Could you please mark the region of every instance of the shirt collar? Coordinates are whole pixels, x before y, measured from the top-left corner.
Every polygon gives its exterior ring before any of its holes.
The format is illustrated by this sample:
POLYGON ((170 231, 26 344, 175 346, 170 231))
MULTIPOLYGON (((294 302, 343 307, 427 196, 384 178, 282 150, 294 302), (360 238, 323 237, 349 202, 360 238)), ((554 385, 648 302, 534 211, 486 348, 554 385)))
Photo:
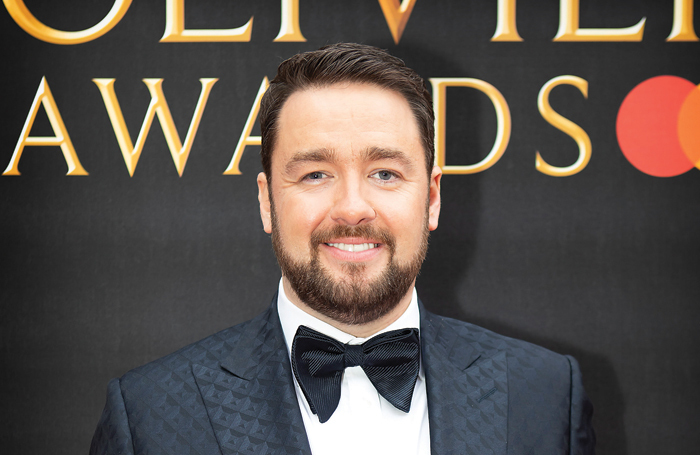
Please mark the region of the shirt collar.
POLYGON ((278 300, 278 312, 282 327, 288 351, 291 357, 291 348, 294 336, 299 326, 304 325, 310 328, 333 338, 343 343, 360 344, 375 335, 389 331, 407 328, 420 328, 420 317, 416 291, 413 287, 411 300, 405 312, 395 321, 387 327, 366 338, 359 338, 346 333, 315 317, 304 311, 292 303, 285 294, 283 287, 282 278, 279 283, 278 300))

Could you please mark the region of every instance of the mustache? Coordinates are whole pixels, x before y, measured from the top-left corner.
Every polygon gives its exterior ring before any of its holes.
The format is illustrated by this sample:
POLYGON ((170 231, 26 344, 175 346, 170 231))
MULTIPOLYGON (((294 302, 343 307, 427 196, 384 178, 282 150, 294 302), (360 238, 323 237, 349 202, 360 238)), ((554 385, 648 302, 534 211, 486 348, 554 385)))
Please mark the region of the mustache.
POLYGON ((328 243, 332 240, 341 237, 356 237, 372 239, 387 246, 392 253, 395 248, 395 237, 389 231, 378 228, 370 224, 365 224, 357 226, 336 225, 328 229, 314 231, 311 236, 310 241, 313 250, 323 243, 328 243))

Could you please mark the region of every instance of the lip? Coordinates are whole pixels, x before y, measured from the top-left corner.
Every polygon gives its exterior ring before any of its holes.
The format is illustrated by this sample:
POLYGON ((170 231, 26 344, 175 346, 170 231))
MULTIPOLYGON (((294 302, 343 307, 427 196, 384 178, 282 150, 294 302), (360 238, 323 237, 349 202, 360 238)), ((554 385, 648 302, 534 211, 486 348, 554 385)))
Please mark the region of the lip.
POLYGON ((358 244, 368 243, 381 244, 382 242, 376 239, 359 237, 339 237, 337 238, 333 238, 326 241, 323 243, 341 243, 357 245, 358 244))
POLYGON ((385 245, 375 239, 361 238, 335 238, 320 244, 320 249, 327 253, 332 257, 340 261, 349 262, 367 262, 377 257, 385 249, 385 245), (372 244, 379 245, 372 248, 370 248, 363 251, 351 252, 329 245, 330 244, 335 244, 340 243, 352 245, 372 244))

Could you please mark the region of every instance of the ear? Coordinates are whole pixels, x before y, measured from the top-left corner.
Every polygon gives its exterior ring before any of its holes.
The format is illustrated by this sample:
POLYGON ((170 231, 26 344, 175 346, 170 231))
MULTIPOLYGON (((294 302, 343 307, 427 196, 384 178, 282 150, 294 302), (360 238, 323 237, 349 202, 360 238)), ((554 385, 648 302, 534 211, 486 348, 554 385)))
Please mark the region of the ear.
POLYGON ((438 166, 434 166, 431 173, 429 191, 428 224, 429 230, 433 231, 433 230, 437 229, 441 205, 440 186, 442 174, 442 169, 438 166))
POLYGON ((272 232, 271 219, 271 209, 269 189, 267 178, 265 172, 260 172, 257 177, 258 191, 258 197, 260 209, 260 214, 263 225, 264 231, 269 234, 272 232))

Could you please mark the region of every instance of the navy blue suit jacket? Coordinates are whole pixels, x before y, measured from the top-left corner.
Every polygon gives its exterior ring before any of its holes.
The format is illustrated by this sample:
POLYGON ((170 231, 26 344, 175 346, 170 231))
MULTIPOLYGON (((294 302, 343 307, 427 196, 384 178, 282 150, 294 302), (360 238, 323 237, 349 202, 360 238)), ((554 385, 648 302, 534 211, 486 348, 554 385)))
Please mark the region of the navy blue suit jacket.
MULTIPOLYGON (((109 383, 106 404, 91 445, 90 454, 311 454, 295 393, 288 353, 277 313, 276 302, 264 313, 252 320, 222 331, 165 357, 133 370, 109 383)), ((580 371, 575 360, 525 342, 498 335, 477 326, 428 313, 420 303, 422 355, 428 398, 432 454, 594 454, 595 437, 591 425, 592 407, 582 387, 580 371)))

